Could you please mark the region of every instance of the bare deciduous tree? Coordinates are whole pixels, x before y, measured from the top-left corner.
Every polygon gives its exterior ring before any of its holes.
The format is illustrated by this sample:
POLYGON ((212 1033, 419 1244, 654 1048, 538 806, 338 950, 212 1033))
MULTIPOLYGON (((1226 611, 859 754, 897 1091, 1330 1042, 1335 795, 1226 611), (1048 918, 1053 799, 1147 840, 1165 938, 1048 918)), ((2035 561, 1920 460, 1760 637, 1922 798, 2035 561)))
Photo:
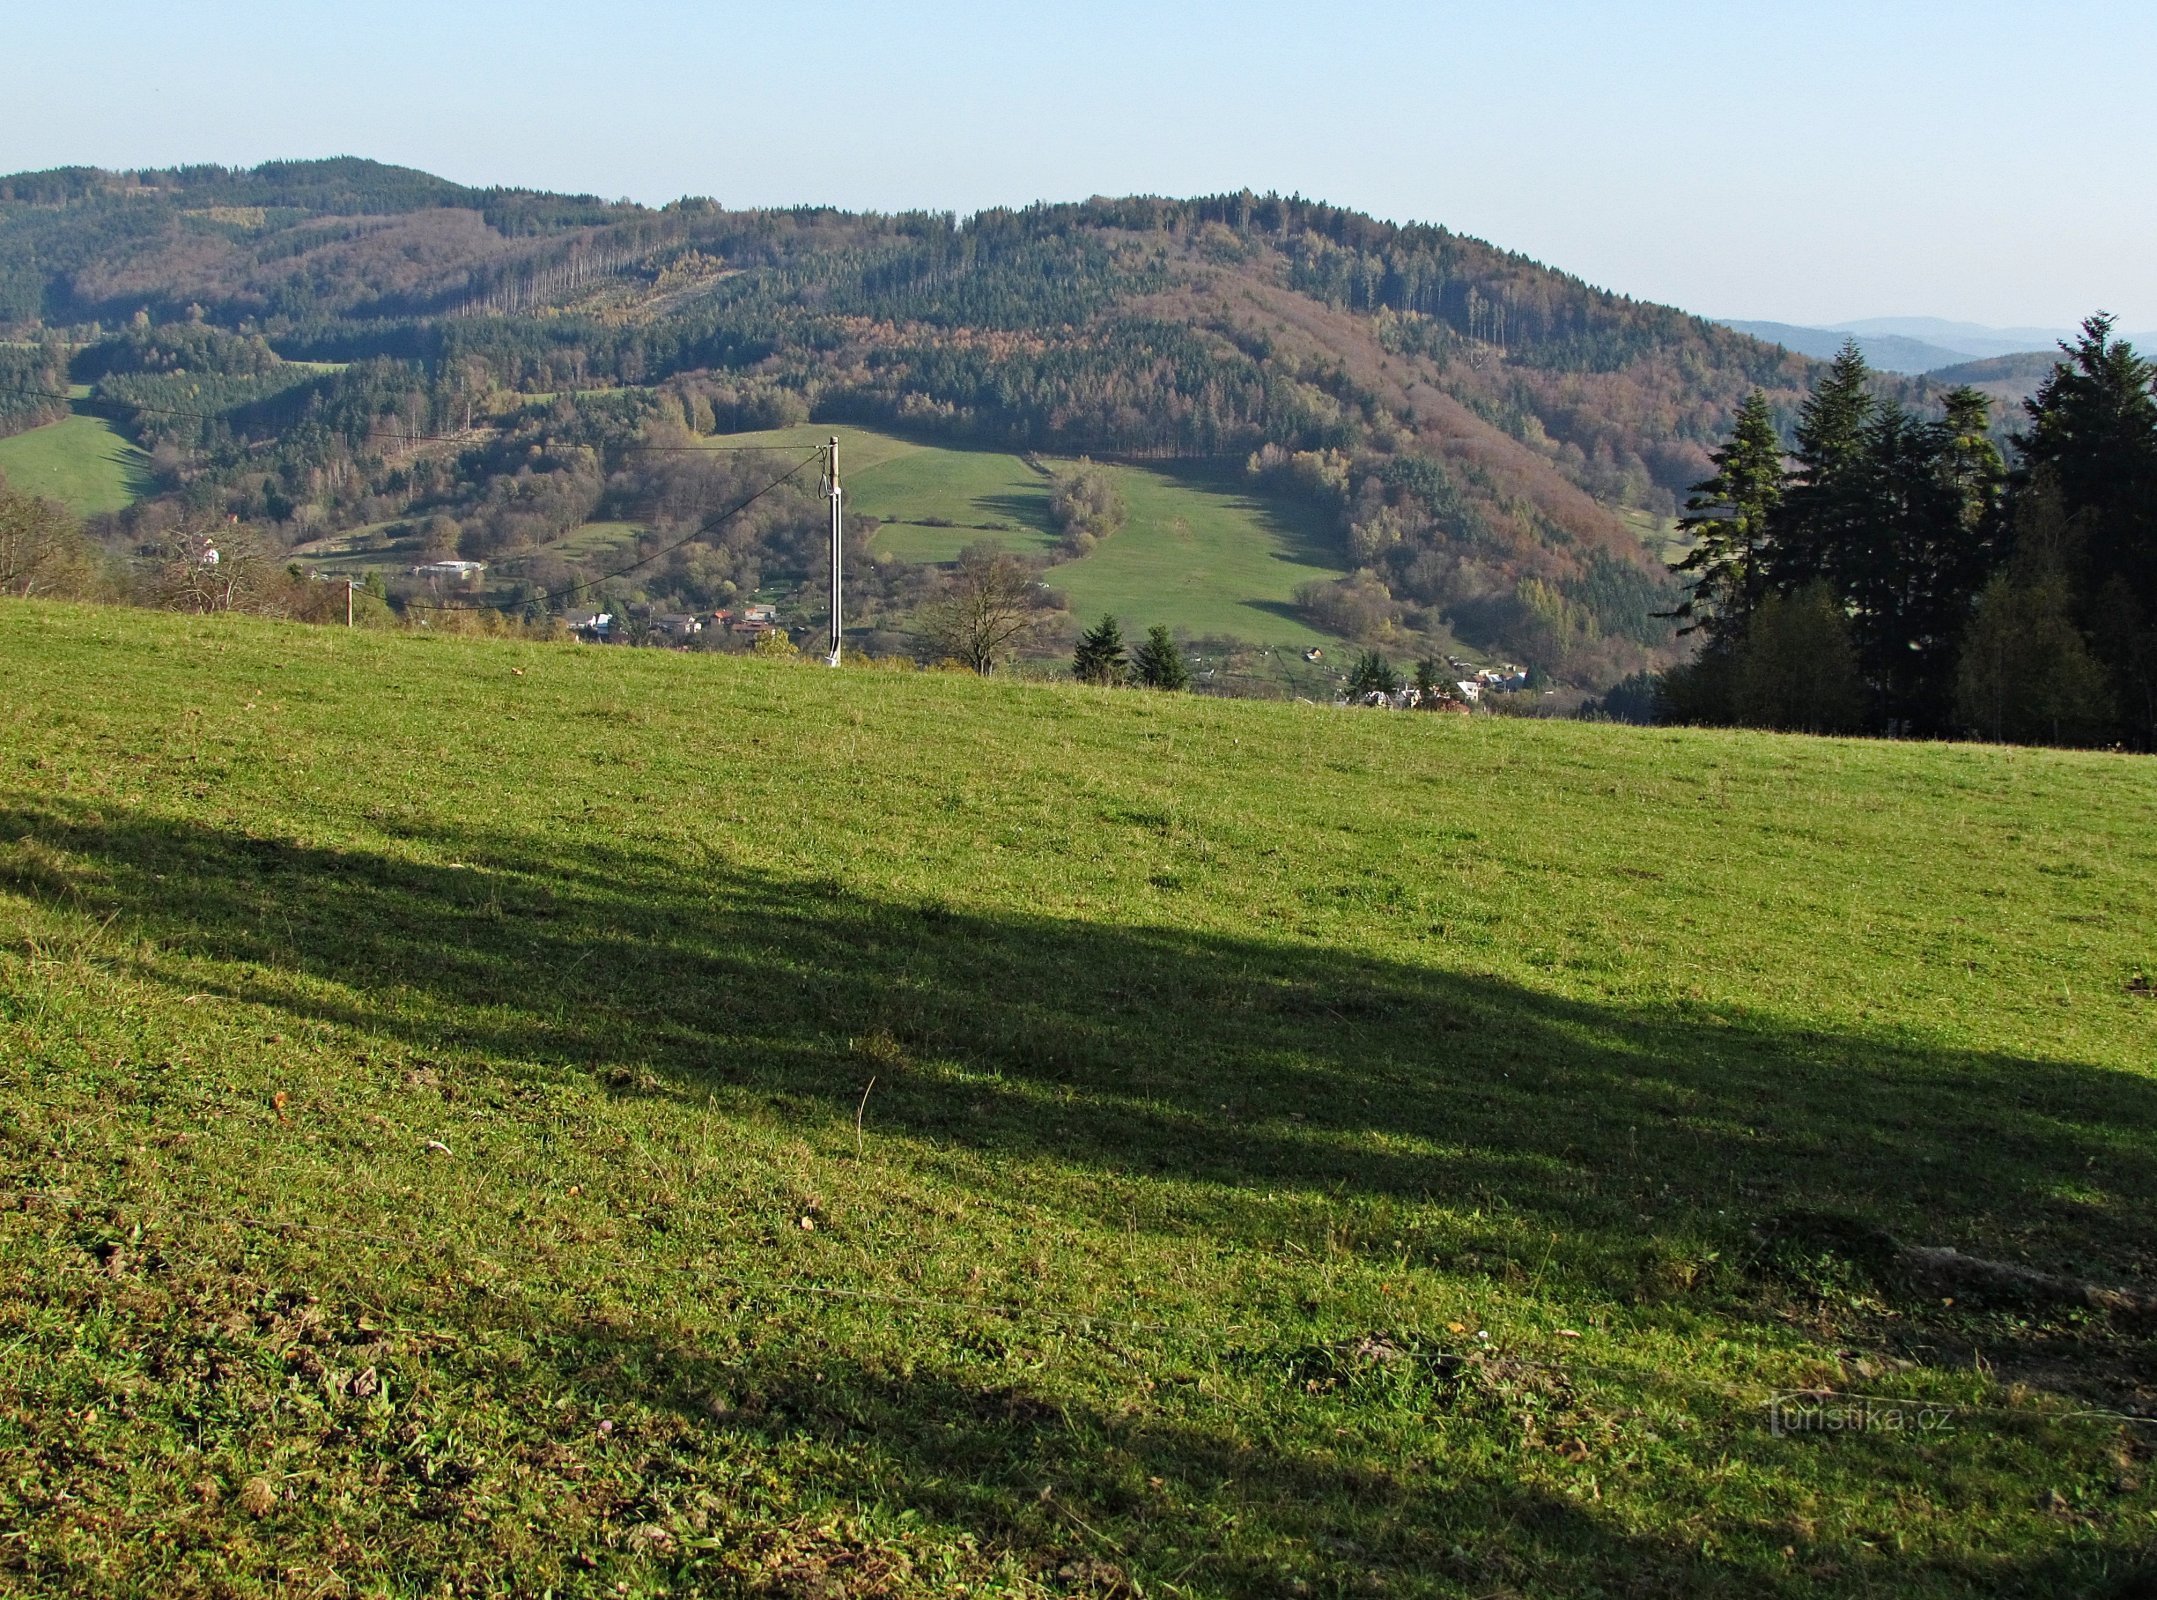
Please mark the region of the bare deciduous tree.
POLYGON ((10 492, 0 477, 0 593, 24 597, 81 595, 93 587, 97 565, 77 525, 61 506, 34 496, 10 492))
POLYGON ((918 611, 915 634, 931 655, 960 662, 977 673, 986 674, 1019 645, 1038 623, 1048 598, 1029 567, 993 541, 982 541, 963 549, 939 596, 918 611))
POLYGON ((217 528, 187 527, 173 533, 161 547, 152 586, 157 604, 168 609, 190 612, 247 611, 283 615, 289 608, 289 587, 258 534, 244 524, 234 523, 217 528))

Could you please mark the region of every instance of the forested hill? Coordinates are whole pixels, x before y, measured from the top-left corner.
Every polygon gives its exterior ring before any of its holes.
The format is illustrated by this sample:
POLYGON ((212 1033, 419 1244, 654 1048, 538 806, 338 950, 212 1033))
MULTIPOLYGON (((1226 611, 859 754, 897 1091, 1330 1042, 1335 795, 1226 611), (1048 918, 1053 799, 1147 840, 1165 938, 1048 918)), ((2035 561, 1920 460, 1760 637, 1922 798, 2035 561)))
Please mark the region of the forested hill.
MULTIPOLYGON (((854 215, 823 209, 736 211, 693 197, 662 207, 455 184, 407 169, 343 160, 120 174, 77 168, 0 179, 0 324, 94 341, 119 327, 191 322, 261 337, 279 358, 350 362, 374 413, 441 428, 471 419, 475 391, 553 392, 639 385, 688 427, 709 431, 805 417, 894 424, 959 440, 1132 457, 1228 457, 1335 508, 1366 602, 1439 610, 1461 628, 1557 663, 1592 661, 1599 675, 1666 641, 1667 578, 1622 511, 1668 515, 1752 388, 1794 413, 1811 363, 1680 311, 1630 300, 1442 227, 1398 226, 1312 201, 1246 193, 1193 200, 1119 199, 977 214, 854 215)), ((276 504, 315 492, 296 482, 275 488, 276 504)), ((238 395, 261 417, 260 383, 238 395)))

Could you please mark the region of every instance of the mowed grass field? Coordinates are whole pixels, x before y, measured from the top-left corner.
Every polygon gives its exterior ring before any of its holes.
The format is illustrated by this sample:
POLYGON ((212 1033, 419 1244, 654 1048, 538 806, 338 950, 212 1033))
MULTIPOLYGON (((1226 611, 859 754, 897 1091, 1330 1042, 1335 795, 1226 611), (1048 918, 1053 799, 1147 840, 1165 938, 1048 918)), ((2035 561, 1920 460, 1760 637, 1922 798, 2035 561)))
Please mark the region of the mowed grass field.
POLYGON ((77 412, 52 424, 0 439, 0 470, 12 488, 57 501, 80 517, 123 510, 149 490, 148 459, 141 450, 103 419, 77 412))
POLYGON ((2157 959, 2157 764, 2145 758, 1372 713, 637 651, 455 641, 5 602, 0 627, 0 1590, 95 1595, 2074 1595, 2143 1593, 2154 1513, 2149 1329, 2095 1308, 1918 1292, 1877 1263, 1868 1229, 2112 1284, 2157 1284, 2157 1003, 2132 987, 2157 959), (1770 1397, 1798 1389, 1818 1431, 1772 1427, 1770 1397))
MULTIPOLYGON (((1111 466, 1131 512, 1126 525, 1085 558, 1053 565, 1046 578, 1067 595, 1074 614, 1089 622, 1105 611, 1140 629, 1161 622, 1192 636, 1236 637, 1253 643, 1295 647, 1336 643, 1295 616, 1290 601, 1299 584, 1341 576, 1343 555, 1316 508, 1254 493, 1238 472, 1216 466, 1111 466)), ((971 542, 992 537, 1016 552, 1049 555, 1059 542, 1048 512, 1053 480, 1013 453, 928 446, 871 430, 809 426, 727 436, 716 442, 809 448, 837 433, 852 508, 887 521, 876 547, 904 560, 945 562, 971 542)), ((1043 463, 1052 470, 1067 463, 1052 457, 1043 463)))

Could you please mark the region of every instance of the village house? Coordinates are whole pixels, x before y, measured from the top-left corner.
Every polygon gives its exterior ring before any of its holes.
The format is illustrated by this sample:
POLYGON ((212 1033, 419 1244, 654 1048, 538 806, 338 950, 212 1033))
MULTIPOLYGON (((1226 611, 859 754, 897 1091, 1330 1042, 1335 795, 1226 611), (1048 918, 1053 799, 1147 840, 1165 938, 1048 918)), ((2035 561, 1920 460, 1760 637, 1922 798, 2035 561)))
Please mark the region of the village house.
POLYGON ((412 576, 445 579, 462 582, 476 580, 486 569, 486 563, 455 559, 449 559, 415 565, 410 570, 412 576))

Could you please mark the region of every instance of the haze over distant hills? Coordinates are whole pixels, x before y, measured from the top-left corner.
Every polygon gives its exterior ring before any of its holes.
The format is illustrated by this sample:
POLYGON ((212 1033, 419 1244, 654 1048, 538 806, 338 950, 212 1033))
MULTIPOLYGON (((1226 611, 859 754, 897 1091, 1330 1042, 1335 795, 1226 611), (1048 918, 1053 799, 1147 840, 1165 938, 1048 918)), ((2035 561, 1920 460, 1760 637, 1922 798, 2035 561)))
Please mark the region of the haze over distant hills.
MULTIPOLYGON (((1852 336, 1874 368, 1911 375, 1941 375, 1945 369, 2001 357, 2041 354, 2047 358, 2033 369, 2041 379, 2061 341, 2073 338, 2075 330, 2063 327, 1997 327, 1930 317, 1891 317, 1856 320, 1827 326, 1798 325, 1766 320, 1718 319, 1723 325, 1816 359, 1829 359, 1852 336)), ((2157 345, 2157 333, 2126 335, 2138 347, 2157 345)))

